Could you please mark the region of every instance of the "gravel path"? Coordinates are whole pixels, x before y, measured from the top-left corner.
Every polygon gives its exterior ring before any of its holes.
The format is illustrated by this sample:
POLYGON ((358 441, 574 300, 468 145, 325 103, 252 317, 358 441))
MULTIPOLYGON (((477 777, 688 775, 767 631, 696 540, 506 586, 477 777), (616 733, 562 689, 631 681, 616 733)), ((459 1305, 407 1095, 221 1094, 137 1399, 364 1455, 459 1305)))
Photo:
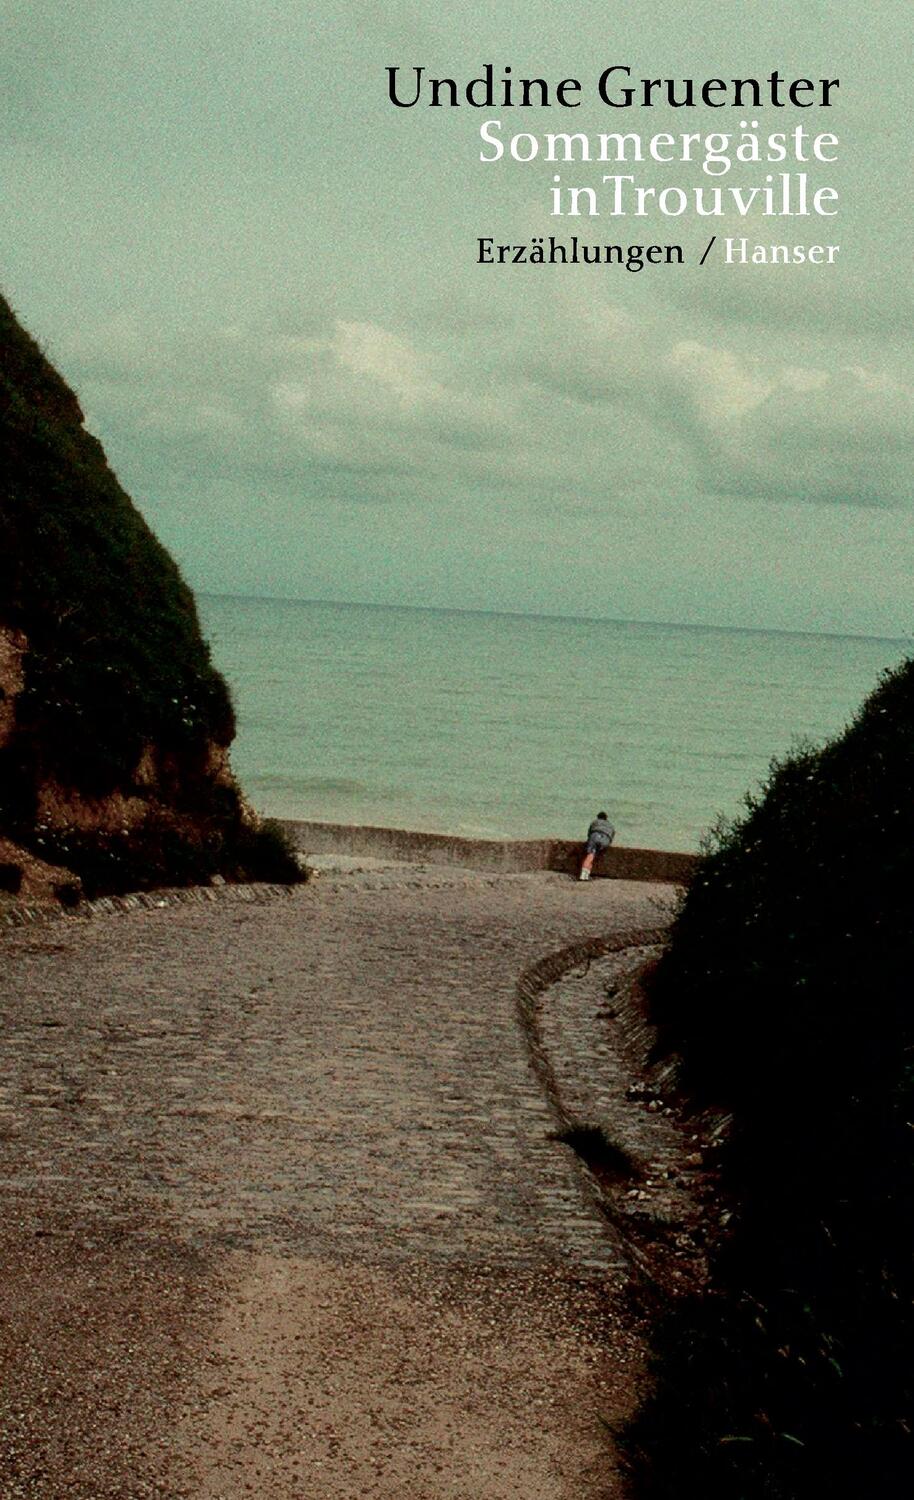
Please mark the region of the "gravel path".
POLYGON ((592 1500, 621 1493, 605 1428, 627 1410, 638 1377, 639 1349, 624 1316, 625 1255, 585 1191, 569 1150, 549 1137, 553 1122, 529 1064, 514 1005, 517 975, 537 957, 590 934, 659 924, 669 890, 602 880, 583 887, 554 874, 495 877, 462 871, 380 867, 323 873, 302 891, 259 905, 195 905, 34 926, 2 935, 5 1032, 0 1058, 0 1173, 7 1202, 0 1332, 7 1369, 0 1489, 11 1497, 172 1495, 336 1500, 373 1496, 401 1500, 592 1500))

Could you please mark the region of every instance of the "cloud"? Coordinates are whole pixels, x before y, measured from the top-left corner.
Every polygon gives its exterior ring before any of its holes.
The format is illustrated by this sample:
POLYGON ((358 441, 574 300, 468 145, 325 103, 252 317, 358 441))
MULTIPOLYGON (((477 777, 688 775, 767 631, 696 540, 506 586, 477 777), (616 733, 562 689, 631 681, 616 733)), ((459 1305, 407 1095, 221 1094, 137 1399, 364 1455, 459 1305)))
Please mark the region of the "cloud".
POLYGON ((679 387, 678 398, 687 405, 698 445, 707 465, 706 483, 717 492, 771 499, 893 506, 910 503, 910 464, 914 454, 914 389, 884 372, 861 367, 801 368, 741 359, 726 350, 693 342, 675 345, 666 360, 679 387))
POLYGON ((203 465, 291 497, 325 495, 335 503, 444 504, 456 496, 477 495, 481 505, 522 496, 532 510, 607 510, 639 494, 730 496, 759 500, 898 507, 910 503, 909 472, 914 450, 914 391, 902 378, 873 364, 844 362, 821 348, 819 362, 803 363, 735 349, 721 340, 680 335, 669 319, 640 315, 568 288, 542 306, 535 338, 521 339, 494 318, 483 358, 475 328, 439 339, 432 324, 389 326, 377 319, 302 315, 300 325, 277 333, 266 317, 173 335, 150 335, 140 319, 121 315, 73 337, 60 352, 103 438, 115 431, 120 449, 139 446, 171 467, 184 462, 191 491, 203 465))
POLYGON ((914 385, 885 368, 845 362, 840 351, 818 346, 819 363, 804 365, 773 358, 769 348, 751 355, 710 339, 670 337, 669 319, 609 319, 565 298, 562 305, 565 347, 553 340, 539 350, 527 373, 538 385, 585 409, 592 425, 597 412, 639 428, 654 455, 658 481, 675 488, 684 481, 691 492, 768 500, 900 507, 911 503, 910 473, 914 450, 914 385))
POLYGON ((441 399, 442 387, 429 374, 427 364, 408 341, 384 329, 368 323, 337 321, 332 349, 339 366, 359 376, 365 376, 388 390, 405 406, 423 405, 441 399))
POLYGON ((774 382, 742 362, 728 350, 706 346, 696 341, 686 341, 674 345, 666 357, 666 365, 675 380, 681 379, 683 389, 691 396, 696 412, 708 426, 726 428, 762 405, 774 389, 774 382))

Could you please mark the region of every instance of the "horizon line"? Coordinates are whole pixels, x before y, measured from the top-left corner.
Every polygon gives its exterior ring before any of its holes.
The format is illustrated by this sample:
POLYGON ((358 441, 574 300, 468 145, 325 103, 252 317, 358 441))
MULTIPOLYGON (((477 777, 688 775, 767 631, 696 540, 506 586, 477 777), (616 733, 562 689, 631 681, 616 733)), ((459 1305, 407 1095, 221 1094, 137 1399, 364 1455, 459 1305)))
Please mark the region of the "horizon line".
POLYGON ((324 605, 339 608, 364 608, 397 611, 500 617, 515 619, 562 621, 570 623, 636 625, 666 628, 766 635, 772 634, 808 638, 823 638, 839 640, 864 640, 914 645, 914 631, 908 636, 883 635, 866 632, 846 632, 767 626, 720 625, 701 622, 567 614, 548 611, 527 611, 492 608, 416 604, 248 593, 197 588, 194 592, 200 597, 298 605, 324 605))

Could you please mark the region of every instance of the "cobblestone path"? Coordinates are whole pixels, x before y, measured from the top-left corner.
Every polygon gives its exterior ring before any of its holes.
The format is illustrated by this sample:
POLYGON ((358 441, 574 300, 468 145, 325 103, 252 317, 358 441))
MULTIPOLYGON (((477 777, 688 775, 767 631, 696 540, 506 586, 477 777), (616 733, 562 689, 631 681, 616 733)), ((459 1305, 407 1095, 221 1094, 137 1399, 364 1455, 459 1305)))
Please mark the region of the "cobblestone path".
POLYGON ((154 1459, 112 1435, 104 1401, 85 1420, 108 1425, 109 1468, 61 1488, 4 1489, 3 1494, 258 1496, 320 1500, 373 1495, 409 1500, 586 1499, 615 1492, 601 1419, 631 1396, 618 1388, 632 1354, 623 1337, 611 1357, 596 1330, 625 1259, 583 1188, 568 1149, 549 1138, 553 1122, 529 1064, 513 1001, 517 975, 531 961, 584 935, 658 924, 668 890, 603 880, 582 888, 558 875, 494 876, 403 869, 321 877, 299 893, 260 905, 188 906, 35 926, 4 934, 1 991, 5 1027, 0 1059, 0 1178, 15 1234, 30 1245, 52 1231, 75 1243, 116 1235, 108 1292, 116 1300, 136 1243, 183 1245, 202 1267, 197 1312, 187 1314, 186 1351, 164 1377, 150 1366, 147 1382, 169 1381, 170 1430, 158 1432, 154 1459))

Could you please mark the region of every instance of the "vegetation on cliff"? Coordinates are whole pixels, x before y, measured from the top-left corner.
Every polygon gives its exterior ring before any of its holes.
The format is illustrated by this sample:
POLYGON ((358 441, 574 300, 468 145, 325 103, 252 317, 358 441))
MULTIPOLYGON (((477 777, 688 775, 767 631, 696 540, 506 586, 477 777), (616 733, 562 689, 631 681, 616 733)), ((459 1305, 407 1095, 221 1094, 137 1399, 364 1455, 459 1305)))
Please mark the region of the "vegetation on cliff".
POLYGON ((656 1500, 691 1495, 717 1500, 909 1494, 914 1486, 912 1463, 912 1215, 914 1162, 914 662, 886 675, 843 735, 820 750, 803 750, 774 768, 767 787, 740 822, 718 831, 688 892, 650 991, 664 1051, 679 1056, 681 1082, 694 1104, 733 1112, 720 1166, 732 1213, 713 1264, 710 1290, 663 1320, 655 1348, 657 1389, 627 1436, 642 1494, 656 1500))
POLYGON ((273 835, 264 838, 245 809, 227 764, 226 751, 235 731, 229 691, 209 658, 191 591, 112 473, 99 442, 85 430, 77 399, 0 297, 0 437, 4 469, 0 495, 0 621, 7 671, 0 688, 0 831, 41 856, 77 871, 90 893, 211 876, 295 878, 298 868, 273 835))

